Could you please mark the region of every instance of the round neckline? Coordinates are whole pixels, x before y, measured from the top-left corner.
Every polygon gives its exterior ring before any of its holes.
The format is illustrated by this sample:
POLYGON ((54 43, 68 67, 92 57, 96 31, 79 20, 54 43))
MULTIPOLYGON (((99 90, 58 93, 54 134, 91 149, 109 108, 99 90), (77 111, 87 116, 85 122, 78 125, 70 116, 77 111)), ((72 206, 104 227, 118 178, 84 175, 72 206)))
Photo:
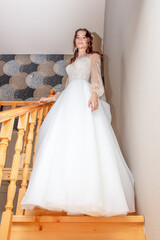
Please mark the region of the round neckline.
POLYGON ((77 57, 76 60, 79 59, 80 59, 84 57, 88 57, 92 54, 88 54, 80 57, 77 57))
POLYGON ((86 57, 90 57, 92 54, 91 53, 77 58, 76 57, 75 61, 70 64, 69 63, 66 67, 73 64, 79 59, 86 57))

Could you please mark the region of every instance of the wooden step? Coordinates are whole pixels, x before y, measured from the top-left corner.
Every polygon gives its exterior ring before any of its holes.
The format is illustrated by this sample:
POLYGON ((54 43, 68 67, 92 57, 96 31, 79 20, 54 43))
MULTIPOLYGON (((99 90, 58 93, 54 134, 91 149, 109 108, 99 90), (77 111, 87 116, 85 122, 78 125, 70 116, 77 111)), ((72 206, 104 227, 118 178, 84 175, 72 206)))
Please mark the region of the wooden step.
POLYGON ((26 216, 44 216, 42 215, 49 216, 62 216, 67 215, 67 212, 63 211, 58 211, 60 212, 56 211, 52 211, 37 207, 34 207, 34 209, 32 211, 28 210, 25 209, 24 214, 26 216))
MULTIPOLYGON (((58 211, 60 212, 56 211, 52 211, 37 207, 33 207, 35 208, 31 211, 32 210, 26 210, 25 208, 24 213, 24 215, 27 216, 44 216, 42 215, 48 216, 52 215, 53 216, 63 216, 67 215, 67 212, 63 211, 58 211)), ((135 215, 135 212, 131 213, 128 213, 128 215, 135 215)), ((84 214, 82 215, 89 216, 85 214, 84 214)))
POLYGON ((10 240, 39 240, 43 239, 48 240, 105 240, 145 240, 144 232, 143 228, 144 218, 143 216, 126 216, 104 217, 80 216, 34 216, 14 215, 13 218, 12 225, 11 236, 10 240))

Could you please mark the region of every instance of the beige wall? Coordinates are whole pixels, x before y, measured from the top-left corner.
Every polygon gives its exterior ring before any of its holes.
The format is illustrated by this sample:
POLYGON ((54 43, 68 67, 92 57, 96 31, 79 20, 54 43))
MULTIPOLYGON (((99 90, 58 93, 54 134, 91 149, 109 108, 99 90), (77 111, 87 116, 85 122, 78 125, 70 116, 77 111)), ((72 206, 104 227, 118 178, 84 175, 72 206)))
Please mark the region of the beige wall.
POLYGON ((108 101, 111 105, 111 109, 113 118, 113 126, 119 141, 122 150, 126 160, 135 178, 135 184, 137 207, 137 213, 145 216, 145 228, 147 240, 160 240, 160 146, 160 13, 160 0, 106 0, 105 26, 104 31, 104 53, 105 57, 104 66, 104 72, 106 81, 107 97, 108 101))
POLYGON ((104 26, 104 12, 105 0, 82 0, 78 1, 72 0, 13 0, 15 1, 7 0, 0 0, 0 54, 40 54, 72 54, 73 38, 76 29, 83 27, 92 32, 96 32, 96 33, 102 41, 104 26))

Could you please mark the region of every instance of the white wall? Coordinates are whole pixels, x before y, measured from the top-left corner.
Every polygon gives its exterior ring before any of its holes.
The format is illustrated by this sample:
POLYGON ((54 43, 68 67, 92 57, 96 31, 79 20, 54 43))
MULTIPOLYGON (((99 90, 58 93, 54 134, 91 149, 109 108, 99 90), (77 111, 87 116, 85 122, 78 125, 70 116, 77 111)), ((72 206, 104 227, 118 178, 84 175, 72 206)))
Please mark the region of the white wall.
POLYGON ((113 116, 113 126, 118 137, 123 153, 128 164, 135 177, 135 182, 137 206, 137 213, 145 216, 145 228, 147 240, 160 240, 160 182, 159 178, 160 174, 160 92, 160 0, 106 0, 106 13, 104 33, 104 50, 105 60, 104 71, 106 78, 107 86, 107 97, 108 101, 111 105, 111 109, 113 116))
POLYGON ((0 54, 28 54, 72 54, 73 38, 76 29, 83 27, 92 32, 96 32, 102 40, 104 27, 104 12, 105 0, 98 1, 96 0, 24 0, 0 0, 0 54))

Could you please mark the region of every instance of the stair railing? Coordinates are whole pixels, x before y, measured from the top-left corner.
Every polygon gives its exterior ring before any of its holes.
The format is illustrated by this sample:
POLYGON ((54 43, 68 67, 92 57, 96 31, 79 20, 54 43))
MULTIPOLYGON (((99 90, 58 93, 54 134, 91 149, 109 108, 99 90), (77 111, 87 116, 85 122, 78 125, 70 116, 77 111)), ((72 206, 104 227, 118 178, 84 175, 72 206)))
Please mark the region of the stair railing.
POLYGON ((0 112, 0 122, 1 126, 0 135, 0 187, 2 182, 2 181, 6 179, 5 170, 6 159, 8 146, 11 140, 12 135, 15 121, 16 118, 18 118, 17 131, 17 137, 15 146, 15 150, 12 161, 12 165, 11 169, 7 169, 7 176, 10 183, 9 184, 7 192, 7 201, 5 206, 5 210, 2 214, 1 224, 0 229, 0 236, 4 236, 2 238, 8 240, 10 235, 12 221, 13 215, 13 203, 16 191, 16 184, 20 174, 22 175, 21 178, 22 181, 20 190, 19 190, 16 214, 24 215, 24 209, 21 209, 20 204, 26 191, 27 185, 27 181, 30 177, 29 173, 31 173, 29 166, 31 162, 31 156, 32 157, 32 168, 33 167, 36 145, 39 130, 42 123, 48 112, 52 106, 53 102, 42 104, 40 104, 36 101, 33 102, 29 101, 0 101, 0 107, 5 106, 11 106, 11 109, 0 112), (20 171, 20 163, 23 164, 23 171, 20 171), (24 107, 18 107, 22 105, 24 107), (36 125, 36 130, 34 129, 36 125), (32 151, 33 153, 33 158, 32 155, 32 151))

